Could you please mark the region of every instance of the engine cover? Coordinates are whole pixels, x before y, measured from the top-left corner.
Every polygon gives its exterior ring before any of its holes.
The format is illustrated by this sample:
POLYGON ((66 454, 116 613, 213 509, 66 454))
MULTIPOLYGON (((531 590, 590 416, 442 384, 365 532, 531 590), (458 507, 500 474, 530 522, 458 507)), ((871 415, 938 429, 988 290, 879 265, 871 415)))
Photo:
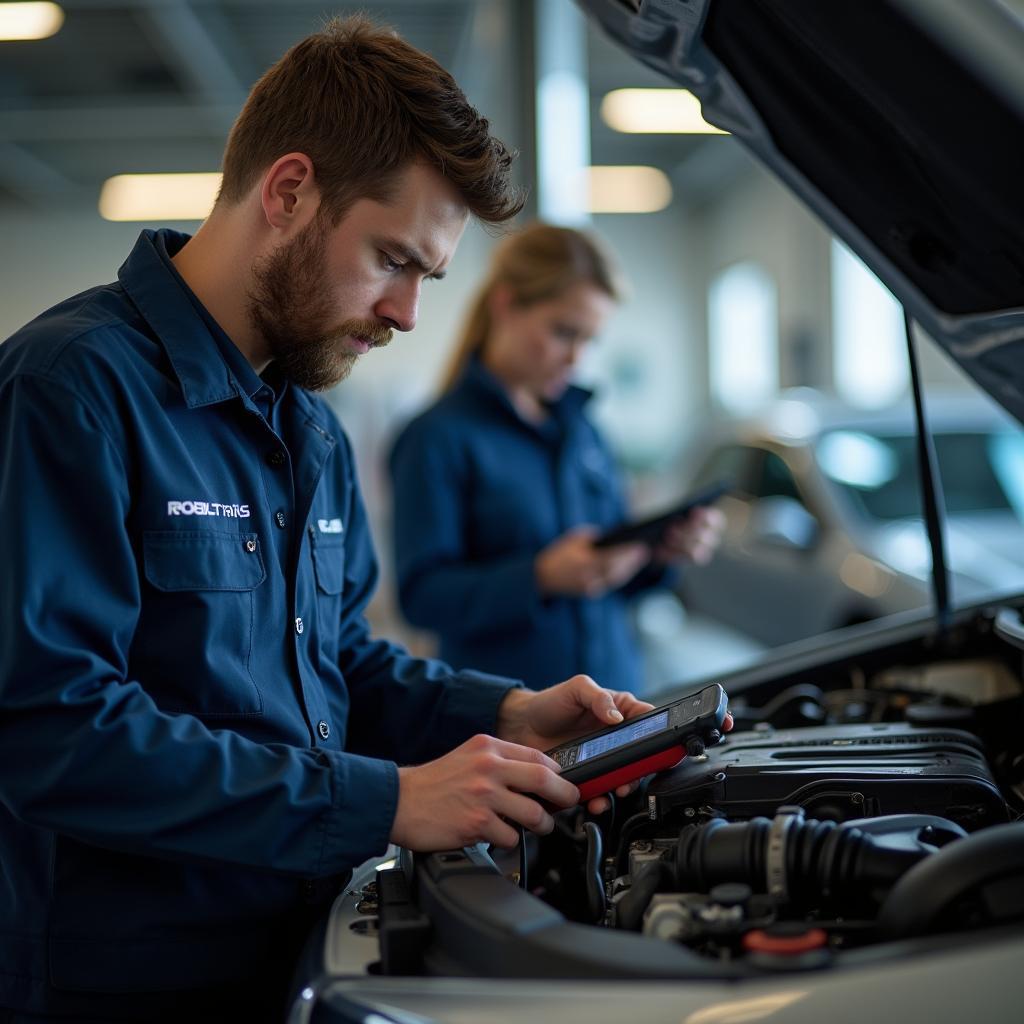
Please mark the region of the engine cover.
POLYGON ((678 766, 655 777, 647 789, 649 813, 657 821, 709 806, 732 820, 759 816, 772 817, 779 805, 802 805, 808 817, 841 821, 887 814, 918 813, 950 818, 969 831, 1007 820, 1007 810, 978 741, 971 733, 954 729, 923 729, 897 723, 757 731, 729 734, 720 745, 708 749, 706 758, 685 758, 678 766))

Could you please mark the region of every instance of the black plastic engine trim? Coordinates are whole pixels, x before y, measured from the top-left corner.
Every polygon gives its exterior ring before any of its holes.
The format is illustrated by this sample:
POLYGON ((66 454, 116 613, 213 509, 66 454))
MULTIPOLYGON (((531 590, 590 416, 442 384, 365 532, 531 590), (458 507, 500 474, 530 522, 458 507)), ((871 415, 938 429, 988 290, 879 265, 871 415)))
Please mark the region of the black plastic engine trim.
POLYGON ((755 105, 778 151, 856 224, 938 309, 951 314, 983 313, 1024 307, 1024 259, 1020 251, 1020 224, 1024 222, 1024 148, 1020 143, 1024 128, 1020 115, 996 92, 906 19, 892 2, 824 3, 819 0, 716 0, 709 5, 702 39, 755 105), (943 82, 941 95, 929 86, 943 82))

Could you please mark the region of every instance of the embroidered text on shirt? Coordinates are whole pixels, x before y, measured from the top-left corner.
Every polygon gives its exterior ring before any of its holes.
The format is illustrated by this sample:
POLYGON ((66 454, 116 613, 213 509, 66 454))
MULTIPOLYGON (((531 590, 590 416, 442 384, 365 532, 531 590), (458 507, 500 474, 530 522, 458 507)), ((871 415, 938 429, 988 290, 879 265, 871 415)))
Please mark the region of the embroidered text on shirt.
POLYGON ((194 500, 176 501, 170 500, 167 504, 167 515, 172 516, 184 515, 217 516, 245 518, 250 517, 250 508, 248 504, 226 504, 194 500))

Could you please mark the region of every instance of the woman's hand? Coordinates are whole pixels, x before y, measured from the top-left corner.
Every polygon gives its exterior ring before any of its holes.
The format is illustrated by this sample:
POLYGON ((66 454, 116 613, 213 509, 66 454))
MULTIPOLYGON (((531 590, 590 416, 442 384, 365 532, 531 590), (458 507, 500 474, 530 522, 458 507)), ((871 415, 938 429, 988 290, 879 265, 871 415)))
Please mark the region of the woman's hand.
POLYGON ((651 550, 646 544, 632 543, 597 549, 592 542, 599 532, 592 526, 581 526, 568 531, 546 547, 537 555, 534 565, 537 584, 542 595, 569 595, 596 598, 623 585, 635 575, 651 558, 651 550))
POLYGON ((666 531, 660 543, 654 552, 654 560, 665 563, 681 560, 689 561, 699 565, 708 563, 719 546, 726 523, 726 517, 720 509, 712 506, 701 506, 693 509, 686 517, 672 523, 666 531))

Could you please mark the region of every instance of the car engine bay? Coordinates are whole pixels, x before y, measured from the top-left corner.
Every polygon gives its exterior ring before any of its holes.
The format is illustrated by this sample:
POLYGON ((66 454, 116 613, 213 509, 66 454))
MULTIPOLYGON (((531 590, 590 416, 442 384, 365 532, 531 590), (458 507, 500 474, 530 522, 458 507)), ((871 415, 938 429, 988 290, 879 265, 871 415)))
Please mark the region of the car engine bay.
POLYGON ((932 626, 890 631, 883 645, 874 626, 833 647, 829 663, 795 654, 760 680, 756 670, 720 680, 729 692, 736 728, 719 743, 650 778, 603 816, 591 817, 581 808, 556 815, 556 828, 548 837, 529 837, 525 865, 515 852, 472 849, 404 857, 363 896, 370 911, 379 913, 380 973, 558 977, 737 977, 866 962, 891 954, 893 942, 904 952, 1019 930, 1024 920, 1024 769, 1021 620, 1016 608, 974 610, 939 635, 932 626))

